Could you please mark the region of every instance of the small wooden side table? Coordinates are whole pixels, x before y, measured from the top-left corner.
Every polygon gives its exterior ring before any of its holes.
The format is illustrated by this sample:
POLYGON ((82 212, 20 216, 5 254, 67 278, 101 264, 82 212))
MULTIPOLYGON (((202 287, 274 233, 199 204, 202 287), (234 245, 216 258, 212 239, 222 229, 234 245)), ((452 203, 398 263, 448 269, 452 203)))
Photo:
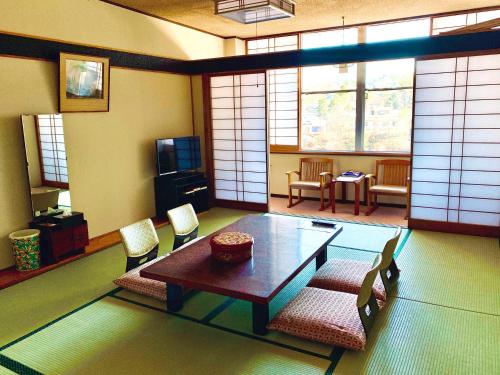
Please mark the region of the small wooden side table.
MULTIPOLYGON (((354 209, 354 215, 359 215, 360 207, 360 186, 361 182, 365 181, 365 176, 364 174, 358 177, 353 177, 339 176, 335 181, 342 183, 342 201, 345 202, 346 200, 346 183, 353 183, 355 188, 354 209)), ((333 206, 332 207, 332 212, 335 212, 333 206)), ((365 196, 366 194, 366 183, 365 185, 365 196)), ((366 203, 366 197, 365 199, 365 205, 366 203)))

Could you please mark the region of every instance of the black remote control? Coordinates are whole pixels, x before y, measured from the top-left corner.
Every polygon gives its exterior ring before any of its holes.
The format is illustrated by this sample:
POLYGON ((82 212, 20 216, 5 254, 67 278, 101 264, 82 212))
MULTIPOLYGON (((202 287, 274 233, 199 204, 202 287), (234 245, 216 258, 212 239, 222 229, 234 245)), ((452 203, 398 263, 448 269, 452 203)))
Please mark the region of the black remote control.
POLYGON ((315 220, 311 220, 312 224, 314 225, 333 228, 337 225, 335 223, 330 221, 318 219, 313 219, 315 220))

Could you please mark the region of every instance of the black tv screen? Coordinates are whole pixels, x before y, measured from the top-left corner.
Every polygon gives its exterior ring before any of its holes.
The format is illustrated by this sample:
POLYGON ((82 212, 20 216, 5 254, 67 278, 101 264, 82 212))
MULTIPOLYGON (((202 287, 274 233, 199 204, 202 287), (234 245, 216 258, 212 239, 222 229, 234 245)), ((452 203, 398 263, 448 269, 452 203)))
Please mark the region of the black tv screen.
POLYGON ((170 173, 194 170, 201 167, 200 140, 198 136, 191 137, 185 137, 166 139, 160 139, 156 140, 157 160, 157 169, 158 175, 162 175, 170 173))

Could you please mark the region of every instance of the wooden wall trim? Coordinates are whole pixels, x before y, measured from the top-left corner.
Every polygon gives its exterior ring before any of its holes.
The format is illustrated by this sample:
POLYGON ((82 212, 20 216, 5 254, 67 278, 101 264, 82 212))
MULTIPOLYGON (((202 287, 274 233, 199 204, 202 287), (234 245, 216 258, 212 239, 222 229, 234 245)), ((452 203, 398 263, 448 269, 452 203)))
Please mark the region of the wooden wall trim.
POLYGON ((122 51, 60 41, 50 40, 27 36, 17 35, 0 32, 0 55, 13 56, 58 62, 59 52, 63 52, 104 57, 110 57, 110 66, 132 69, 193 75, 208 73, 220 73, 250 71, 269 69, 344 63, 404 58, 425 58, 433 56, 444 56, 448 54, 465 53, 498 53, 500 49, 500 30, 487 32, 419 38, 386 42, 305 50, 299 50, 264 54, 248 55, 187 61, 122 51))
POLYGON ((264 54, 243 55, 223 58, 194 60, 189 62, 189 71, 193 74, 229 72, 265 69, 272 69, 357 62, 407 58, 421 58, 425 56, 449 54, 490 50, 500 50, 500 30, 467 34, 427 37, 376 43, 372 43, 302 50, 297 50, 264 54))
POLYGON ((189 67, 185 61, 181 60, 117 50, 66 42, 6 33, 0 33, 0 55, 37 59, 55 62, 59 61, 59 53, 62 52, 103 57, 109 57, 111 66, 134 69, 185 74, 189 74, 189 67))
POLYGON ((410 218, 408 221, 408 227, 411 229, 416 229, 460 234, 489 237, 500 238, 500 227, 481 225, 459 223, 447 222, 443 222, 410 218))

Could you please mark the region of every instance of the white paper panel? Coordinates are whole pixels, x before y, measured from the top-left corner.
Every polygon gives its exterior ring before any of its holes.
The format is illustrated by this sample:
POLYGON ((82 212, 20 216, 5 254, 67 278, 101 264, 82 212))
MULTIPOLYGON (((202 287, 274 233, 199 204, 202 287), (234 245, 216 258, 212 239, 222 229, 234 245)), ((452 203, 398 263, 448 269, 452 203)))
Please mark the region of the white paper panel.
POLYGON ((414 129, 425 128, 452 128, 453 116, 449 115, 447 116, 416 116, 414 120, 414 129))
POLYGON ((467 143, 463 145, 463 156, 489 157, 500 157, 500 148, 498 144, 477 144, 467 143))
POLYGON ((298 143, 298 137, 275 137, 276 141, 275 140, 275 144, 284 145, 297 145, 298 143))
POLYGON ((496 213, 500 213, 500 200, 482 199, 468 198, 460 197, 460 210, 475 211, 487 212, 496 213))
POLYGON ((461 182, 464 183, 475 184, 496 185, 500 185, 500 172, 490 172, 468 171, 462 171, 462 177, 461 182))
POLYGON ((457 58, 422 61, 416 62, 416 89, 414 144, 412 195, 412 205, 428 206, 432 208, 412 208, 412 217, 421 219, 489 225, 499 225, 500 215, 500 54, 457 58), (441 184, 420 181, 441 181, 441 184))
POLYGON ((477 70, 496 69, 500 69, 500 55, 496 54, 497 55, 489 55, 473 56, 469 58, 469 70, 477 70))
POLYGON ((486 70, 484 71, 470 71, 467 78, 467 83, 470 85, 481 85, 496 84, 500 84, 500 70, 486 70))
POLYGON ((416 194, 432 194, 439 195, 448 196, 449 187, 449 183, 437 183, 419 182, 415 182, 412 186, 412 196, 416 194))
POLYGON ((267 203, 267 194, 253 193, 245 192, 242 198, 244 199, 241 199, 247 202, 259 203, 263 204, 267 203))
POLYGON ((443 115, 449 115, 453 114, 454 102, 452 101, 445 101, 441 102, 415 102, 415 115, 418 116, 443 115))
POLYGON ((421 206, 419 207, 442 208, 446 209, 448 206, 448 196, 426 195, 422 195, 412 194, 411 202, 414 207, 421 206))
POLYGON ((215 194, 215 195, 217 199, 228 200, 237 200, 237 195, 235 191, 219 190, 216 189, 215 194))
POLYGON ((438 73, 440 74, 418 75, 416 77, 416 87, 421 88, 439 87, 452 86, 456 85, 455 77, 455 73, 438 73))
POLYGON ((411 207, 411 217, 415 219, 429 220, 438 221, 447 221, 447 209, 420 208, 422 207, 411 207))
POLYGON ((483 198, 500 199, 500 186, 473 185, 461 184, 461 196, 464 197, 479 198, 483 198))
POLYGON ((459 222, 462 223, 473 224, 493 226, 500 226, 500 214, 474 212, 460 211, 460 218, 459 222))
POLYGON ((430 143, 413 143, 413 156, 424 155, 437 155, 446 156, 450 155, 451 149, 451 144, 447 143, 438 143, 434 144, 430 143))
POLYGON ((467 114, 498 114, 500 110, 500 100, 472 100, 467 102, 467 106, 466 111, 467 114))
POLYGON ((456 58, 449 58, 447 59, 432 60, 422 61, 418 61, 416 67, 416 74, 424 74, 446 72, 454 72, 455 70, 456 58))
POLYGON ((450 101, 454 99, 455 89, 452 87, 446 87, 442 88, 435 88, 415 89, 415 102, 428 101, 437 101, 450 100, 450 101))
POLYGON ((450 169, 450 157, 440 156, 421 156, 423 157, 414 158, 413 163, 413 168, 423 168, 444 169, 450 169))
POLYGON ((450 174, 448 171, 438 170, 416 169, 412 171, 413 181, 419 181, 440 182, 449 182, 450 174))
POLYGON ((429 142, 433 143, 438 142, 450 142, 452 138, 452 134, 451 129, 414 129, 414 142, 429 142))
POLYGON ((263 203, 267 203, 267 167, 266 94, 265 77, 264 73, 216 77, 211 77, 212 118, 215 194, 217 199, 263 203), (228 90, 222 87, 223 84, 234 86, 228 90))

